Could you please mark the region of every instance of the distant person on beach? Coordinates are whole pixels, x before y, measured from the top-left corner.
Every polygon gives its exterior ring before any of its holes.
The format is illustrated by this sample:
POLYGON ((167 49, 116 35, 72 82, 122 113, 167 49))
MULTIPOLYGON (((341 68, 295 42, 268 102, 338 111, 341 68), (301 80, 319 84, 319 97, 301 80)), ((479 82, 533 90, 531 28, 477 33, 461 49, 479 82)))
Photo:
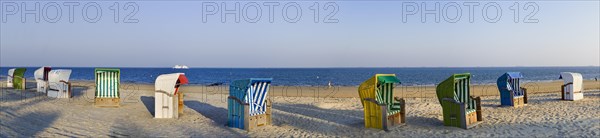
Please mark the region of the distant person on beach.
POLYGON ((331 88, 333 86, 331 81, 329 81, 328 84, 328 88, 331 88))
POLYGON ((598 81, 598 79, 599 78, 595 77, 595 81, 598 81))

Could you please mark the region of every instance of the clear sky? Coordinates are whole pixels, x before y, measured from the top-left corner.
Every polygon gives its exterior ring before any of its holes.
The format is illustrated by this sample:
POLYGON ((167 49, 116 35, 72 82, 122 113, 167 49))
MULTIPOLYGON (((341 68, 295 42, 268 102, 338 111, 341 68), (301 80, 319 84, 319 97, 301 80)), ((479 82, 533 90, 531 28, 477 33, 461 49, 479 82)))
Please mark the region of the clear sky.
MULTIPOLYGON (((114 2, 96 1, 102 14, 94 24, 95 10, 93 1, 84 1, 73 7, 73 24, 69 20, 69 7, 72 3, 40 1, 40 22, 36 23, 34 14, 22 14, 21 2, 1 1, 2 20, 0 28, 0 66, 57 66, 80 67, 170 67, 180 63, 193 67, 471 67, 506 66, 600 66, 600 5, 598 1, 541 1, 530 3, 518 1, 482 2, 473 3, 440 1, 440 8, 436 10, 434 1, 421 2, 379 1, 335 1, 329 4, 323 1, 282 1, 275 3, 268 3, 260 1, 240 1, 240 22, 236 23, 234 14, 225 14, 226 23, 221 22, 221 1, 135 1, 135 5, 118 1, 119 16, 115 17, 114 2), (421 20, 421 6, 425 6, 430 12, 441 12, 439 24, 434 21, 437 15, 425 14, 425 24, 421 20), (319 4, 319 22, 315 23, 315 2, 319 4), (273 7, 273 23, 269 21, 269 5, 280 4, 273 7), (469 6, 474 4, 473 23, 469 21, 469 6), (295 21, 296 7, 302 8, 302 15, 295 21), (136 6, 138 10, 131 18, 127 17, 136 6), (497 12, 495 6, 499 6, 501 15, 496 19, 497 12), (58 19, 56 4, 62 11, 58 19), (515 24, 515 8, 519 13, 515 24), (457 15, 457 5, 463 11, 457 15), (261 13, 257 12, 256 4, 261 8, 261 13), (125 19, 133 19, 127 21, 136 23, 123 23, 125 19), (326 18, 328 22, 338 23, 323 23, 326 18), (287 12, 282 11, 287 6, 287 12), (20 20, 23 16, 25 23, 20 20)), ((235 9, 235 2, 227 1, 224 7, 230 10, 235 9)), ((24 4, 28 10, 35 9, 35 2, 28 1, 24 4)))

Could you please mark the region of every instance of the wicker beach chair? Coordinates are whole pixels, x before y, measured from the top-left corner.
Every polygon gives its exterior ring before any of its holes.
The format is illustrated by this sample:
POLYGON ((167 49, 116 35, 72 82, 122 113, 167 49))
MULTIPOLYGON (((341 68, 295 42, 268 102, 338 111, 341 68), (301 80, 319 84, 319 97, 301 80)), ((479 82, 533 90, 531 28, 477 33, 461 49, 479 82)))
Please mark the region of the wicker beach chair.
POLYGON ((497 80, 497 84, 500 94, 501 105, 506 106, 521 107, 527 104, 527 89, 521 87, 520 79, 524 77, 523 76, 520 72, 508 72, 500 76, 497 80))
POLYGON ((34 78, 36 81, 36 86, 37 84, 36 91, 38 92, 42 92, 46 93, 48 88, 48 74, 51 70, 51 68, 49 67, 42 67, 38 69, 34 72, 34 78))
POLYGON ((376 75, 367 80, 360 85, 358 90, 361 101, 364 108, 364 120, 366 128, 371 128, 382 129, 388 131, 390 127, 402 124, 404 124, 406 115, 405 106, 405 100, 398 97, 393 97, 393 91, 395 84, 400 83, 399 79, 393 74, 376 74, 376 75))
MULTIPOLYGON (((26 80, 25 76, 26 68, 15 68, 12 74, 10 74, 9 75, 12 79, 12 84, 11 84, 8 86, 12 85, 13 88, 19 90, 25 90, 26 88, 26 80)), ((9 72, 10 73, 10 69, 9 72)))
POLYGON ((560 79, 564 79, 564 83, 561 87, 561 99, 564 100, 569 100, 571 101, 580 100, 584 98, 583 93, 583 80, 582 75, 578 73, 566 72, 562 72, 560 75, 560 79))
POLYGON ((72 97, 72 89, 71 84, 69 81, 70 76, 72 71, 70 70, 58 69, 60 70, 53 70, 49 72, 48 77, 48 84, 49 86, 47 92, 47 96, 49 97, 62 98, 68 98, 72 97))
POLYGON ((258 127, 272 124, 271 111, 272 106, 270 100, 268 100, 268 95, 269 87, 273 79, 267 78, 252 78, 250 79, 233 81, 230 86, 230 95, 228 98, 228 120, 227 125, 230 127, 238 128, 250 131, 258 127))
POLYGON ((95 70, 95 83, 96 87, 95 92, 95 106, 98 107, 119 107, 120 105, 120 92, 119 88, 120 84, 120 70, 118 69, 110 69, 98 68, 96 69, 95 70))
POLYGON ((180 114, 183 114, 183 93, 178 90, 180 86, 188 83, 188 79, 186 77, 184 73, 173 73, 171 74, 165 74, 158 76, 155 82, 155 118, 178 118, 180 114))
POLYGON ((436 88, 436 93, 443 110, 443 119, 444 125, 458 127, 468 129, 476 126, 482 122, 481 103, 480 105, 481 100, 479 96, 475 98, 470 96, 471 87, 470 86, 470 80, 471 76, 468 72, 464 74, 455 74, 450 77, 446 80, 440 83, 436 88))

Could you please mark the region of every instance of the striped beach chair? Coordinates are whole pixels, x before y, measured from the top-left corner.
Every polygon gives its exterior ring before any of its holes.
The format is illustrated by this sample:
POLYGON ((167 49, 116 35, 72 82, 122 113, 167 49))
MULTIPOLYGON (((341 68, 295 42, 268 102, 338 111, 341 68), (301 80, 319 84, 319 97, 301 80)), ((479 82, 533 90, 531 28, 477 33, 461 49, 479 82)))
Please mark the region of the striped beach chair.
POLYGON ((120 93, 119 89, 120 83, 120 70, 118 69, 112 69, 98 68, 96 69, 95 70, 95 83, 96 87, 95 94, 95 106, 98 107, 119 107, 120 105, 120 93))
POLYGON ((439 84, 436 88, 436 93, 443 110, 443 119, 444 125, 458 127, 468 129, 476 126, 483 121, 481 111, 481 100, 479 96, 475 98, 470 95, 471 89, 470 85, 471 77, 470 73, 465 73, 463 74, 455 74, 439 84))
POLYGON ((36 89, 37 92, 47 92, 48 86, 48 74, 51 70, 51 68, 49 67, 42 67, 38 69, 34 72, 34 77, 36 81, 37 86, 36 89))
POLYGON ((253 78, 249 79, 233 81, 230 86, 230 95, 228 98, 228 120, 227 125, 230 127, 238 128, 250 131, 260 126, 270 125, 272 124, 271 113, 271 103, 268 99, 268 92, 272 79, 270 78, 253 78))
MULTIPOLYGON (((12 79, 12 86, 14 89, 21 90, 25 90, 26 88, 26 80, 25 76, 26 68, 15 68, 12 74, 9 74, 12 79)), ((9 71, 10 73, 10 70, 9 71)))
POLYGON ((180 114, 183 114, 183 93, 178 91, 180 86, 188 83, 188 79, 186 77, 184 73, 173 73, 171 74, 165 74, 158 76, 155 82, 155 118, 178 118, 180 114))
POLYGON ((563 79, 564 83, 561 87, 561 99, 564 100, 568 100, 573 101, 580 100, 584 98, 583 93, 583 79, 582 75, 578 73, 568 72, 562 72, 560 75, 560 79, 563 79))
POLYGON ((69 81, 70 75, 72 71, 70 70, 62 69, 58 69, 60 70, 53 70, 49 72, 48 77, 48 82, 49 86, 47 91, 47 95, 48 97, 61 98, 68 98, 72 97, 72 91, 71 84, 69 81))
POLYGON ((393 94, 395 85, 400 83, 400 81, 395 74, 376 74, 376 75, 367 80, 360 85, 358 90, 364 110, 364 120, 366 128, 371 128, 382 129, 388 131, 390 127, 403 124, 405 123, 406 112, 405 109, 405 103, 404 99, 398 97, 394 97, 393 94))
POLYGON ((500 94, 501 105, 506 106, 521 107, 527 104, 527 89, 521 87, 520 79, 524 77, 523 76, 520 72, 508 72, 500 76, 497 80, 497 84, 500 94))

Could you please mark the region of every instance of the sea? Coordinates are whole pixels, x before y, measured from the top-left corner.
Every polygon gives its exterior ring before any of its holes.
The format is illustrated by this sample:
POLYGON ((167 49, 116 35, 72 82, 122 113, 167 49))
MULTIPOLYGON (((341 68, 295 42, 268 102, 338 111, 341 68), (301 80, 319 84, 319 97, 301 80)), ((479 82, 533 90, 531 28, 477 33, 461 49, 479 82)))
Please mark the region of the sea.
MULTIPOLYGON (((376 74, 396 74, 401 81, 402 85, 412 86, 421 85, 434 85, 446 79, 453 74, 458 73, 472 73, 472 84, 491 84, 495 83, 498 77, 506 72, 521 72, 525 78, 521 81, 528 82, 538 82, 559 80, 559 72, 574 72, 581 73, 585 80, 591 80, 600 79, 600 67, 594 66, 589 67, 461 67, 453 68, 449 67, 439 68, 430 67, 422 68, 322 68, 197 68, 183 69, 161 68, 119 68, 121 71, 121 82, 132 83, 152 84, 160 74, 175 73, 185 73, 191 84, 202 85, 225 85, 234 80, 250 78, 273 78, 272 85, 283 86, 326 86, 330 85, 339 86, 358 86, 364 81, 376 74)), ((70 80, 81 80, 94 81, 94 68, 82 67, 54 67, 51 69, 72 69, 70 80)), ((33 79, 34 72, 38 67, 27 67, 26 78, 33 79)), ((1 77, 5 78, 9 69, 15 67, 0 67, 1 77)))

